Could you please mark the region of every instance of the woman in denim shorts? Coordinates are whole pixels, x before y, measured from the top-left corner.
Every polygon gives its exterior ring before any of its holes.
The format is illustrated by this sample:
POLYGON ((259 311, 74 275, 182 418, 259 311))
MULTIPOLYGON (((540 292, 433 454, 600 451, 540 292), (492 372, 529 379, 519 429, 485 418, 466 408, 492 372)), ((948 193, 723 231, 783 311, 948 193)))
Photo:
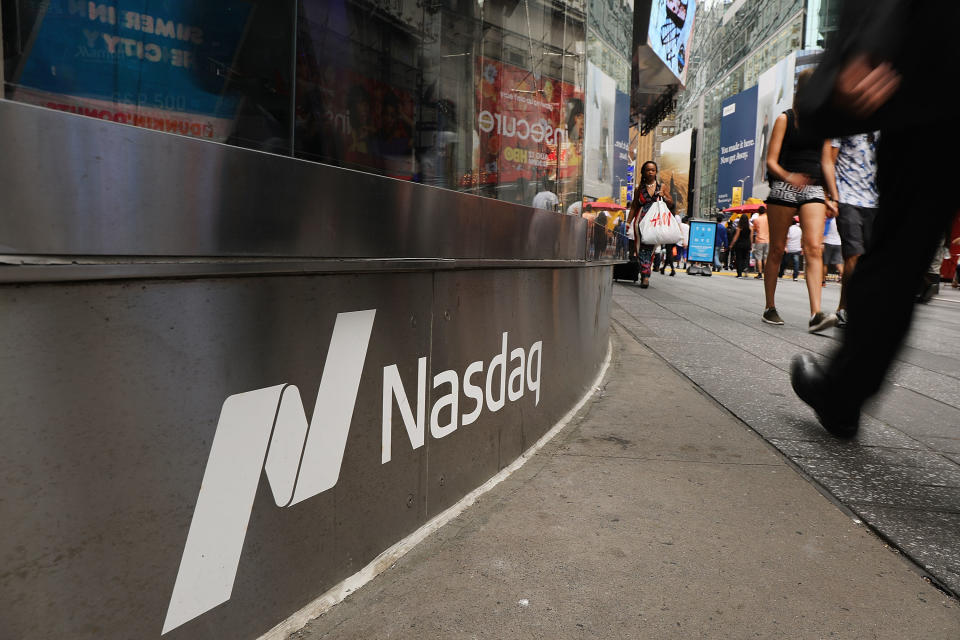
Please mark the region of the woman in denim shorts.
MULTIPOLYGON (((778 273, 785 248, 787 233, 794 216, 799 216, 802 235, 802 249, 805 259, 806 279, 811 315, 808 327, 809 332, 820 331, 834 325, 837 319, 833 314, 825 315, 820 310, 822 275, 821 246, 827 212, 832 216, 836 215, 836 193, 825 193, 825 185, 835 185, 830 140, 825 140, 803 129, 798 120, 794 109, 788 109, 776 119, 768 146, 767 167, 770 180, 770 193, 766 201, 770 235, 769 254, 764 270, 765 308, 761 319, 766 323, 782 325, 783 321, 775 309, 775 293, 778 282, 778 273)), ((795 104, 813 70, 805 70, 799 76, 795 104)))

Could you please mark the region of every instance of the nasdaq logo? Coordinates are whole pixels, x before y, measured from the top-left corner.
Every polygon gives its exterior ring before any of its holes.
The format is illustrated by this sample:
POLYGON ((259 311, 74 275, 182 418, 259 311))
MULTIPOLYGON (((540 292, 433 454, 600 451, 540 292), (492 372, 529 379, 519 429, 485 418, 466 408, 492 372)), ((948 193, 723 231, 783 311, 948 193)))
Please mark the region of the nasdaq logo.
POLYGON ((376 310, 337 314, 312 419, 308 422, 299 391, 295 386, 283 384, 229 396, 223 404, 162 632, 162 635, 230 599, 261 471, 265 471, 277 507, 289 507, 334 487, 338 479, 376 310))
MULTIPOLYGON (((308 421, 298 388, 285 383, 229 396, 223 403, 163 628, 163 635, 230 599, 261 473, 265 472, 276 505, 282 508, 294 505, 335 487, 338 480, 370 340, 376 309, 337 314, 312 418, 308 421)), ((427 407, 427 356, 418 358, 414 402, 408 397, 397 363, 382 367, 382 465, 391 461, 394 406, 398 409, 412 450, 423 446, 427 430, 435 440, 450 435, 462 426, 474 423, 485 409, 493 414, 530 391, 539 405, 543 341, 535 341, 528 349, 521 347, 510 349, 508 332, 501 333, 500 349, 486 362, 480 359, 467 365, 462 373, 450 368, 432 376, 432 407, 427 407)))

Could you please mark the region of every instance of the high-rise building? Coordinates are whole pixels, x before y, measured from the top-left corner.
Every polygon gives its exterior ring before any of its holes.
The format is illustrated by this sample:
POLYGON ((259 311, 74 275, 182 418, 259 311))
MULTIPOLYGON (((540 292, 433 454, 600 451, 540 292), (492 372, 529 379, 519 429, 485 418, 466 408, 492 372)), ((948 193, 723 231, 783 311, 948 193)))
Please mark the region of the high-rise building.
POLYGON ((790 54, 803 48, 806 23, 814 24, 819 35, 835 27, 836 1, 805 2, 800 0, 716 0, 704 2, 698 9, 686 87, 678 96, 676 112, 677 129, 681 131, 693 127, 699 131, 696 173, 692 201, 694 214, 709 214, 716 207, 720 130, 721 105, 724 100, 756 84, 759 75, 790 54))

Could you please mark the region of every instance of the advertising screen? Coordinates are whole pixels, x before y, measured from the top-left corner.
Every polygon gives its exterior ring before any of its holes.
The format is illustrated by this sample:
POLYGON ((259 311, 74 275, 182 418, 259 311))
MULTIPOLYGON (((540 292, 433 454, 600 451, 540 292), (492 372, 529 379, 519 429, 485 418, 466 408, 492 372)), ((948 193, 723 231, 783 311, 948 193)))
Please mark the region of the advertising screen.
POLYGON ((766 156, 770 134, 776 119, 782 112, 791 107, 793 99, 796 56, 794 52, 758 77, 757 92, 756 129, 755 135, 756 150, 753 174, 753 197, 765 198, 769 191, 766 172, 766 156))
POLYGON ((613 165, 614 161, 614 129, 617 117, 616 108, 616 84, 613 78, 603 72, 599 67, 588 60, 587 71, 586 127, 584 146, 584 195, 595 198, 614 197, 613 165))
POLYGON ((757 87, 752 87, 722 102, 722 112, 720 130, 720 146, 718 170, 717 199, 717 206, 722 209, 732 206, 735 187, 742 187, 741 197, 744 201, 752 196, 754 164, 757 103, 757 87))
POLYGON ((631 179, 629 150, 630 136, 629 116, 630 102, 629 94, 618 91, 616 95, 616 118, 614 128, 614 179, 615 199, 620 199, 622 205, 629 197, 624 195, 630 193, 631 179))
POLYGON ((680 80, 681 84, 685 84, 690 40, 694 23, 696 0, 653 0, 648 30, 647 44, 667 66, 676 77, 680 80))
POLYGON ((674 202, 674 212, 682 217, 688 213, 688 203, 691 151, 693 128, 687 130, 661 143, 659 175, 663 183, 667 187, 674 202))
POLYGON ((691 262, 712 262, 714 257, 714 248, 716 233, 716 223, 702 220, 691 220, 690 225, 688 247, 688 260, 691 262))
POLYGON ((15 79, 15 100, 88 116, 186 135, 221 140, 228 135, 238 100, 221 95, 227 73, 220 75, 206 72, 212 63, 230 64, 240 45, 252 5, 240 0, 208 0, 201 9, 188 0, 167 0, 149 3, 121 0, 103 3, 49 0, 32 36, 32 44, 15 79))

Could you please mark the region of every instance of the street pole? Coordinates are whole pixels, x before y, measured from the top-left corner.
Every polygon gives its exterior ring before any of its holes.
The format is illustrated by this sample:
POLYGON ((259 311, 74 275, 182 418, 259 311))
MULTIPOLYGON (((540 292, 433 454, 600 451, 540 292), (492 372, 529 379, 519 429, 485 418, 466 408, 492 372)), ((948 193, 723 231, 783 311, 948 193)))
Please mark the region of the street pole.
POLYGON ((702 191, 700 182, 703 168, 704 128, 704 95, 700 95, 697 105, 696 128, 697 132, 696 141, 696 157, 697 161, 694 167, 694 176, 692 176, 695 187, 696 198, 690 203, 692 210, 690 213, 693 217, 700 217, 700 202, 702 191))

